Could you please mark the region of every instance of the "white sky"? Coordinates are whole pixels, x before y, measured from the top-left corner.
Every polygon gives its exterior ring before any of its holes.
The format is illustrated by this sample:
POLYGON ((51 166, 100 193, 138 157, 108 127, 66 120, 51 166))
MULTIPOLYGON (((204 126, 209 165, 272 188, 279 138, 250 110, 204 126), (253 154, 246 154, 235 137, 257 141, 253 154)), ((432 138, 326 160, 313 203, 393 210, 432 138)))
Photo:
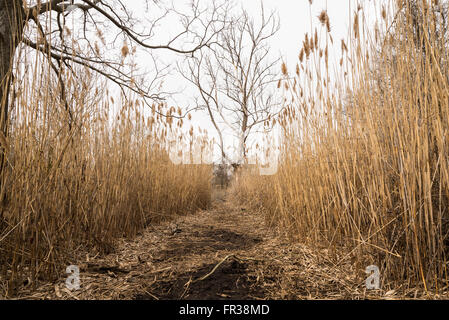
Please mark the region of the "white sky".
MULTIPOLYGON (((266 11, 276 10, 280 19, 281 29, 270 41, 272 56, 281 56, 288 66, 290 70, 294 70, 297 62, 299 53, 305 33, 311 33, 311 22, 313 30, 319 25, 317 16, 325 8, 329 15, 332 29, 331 33, 335 43, 335 56, 330 50, 330 62, 340 60, 340 40, 348 37, 348 29, 351 24, 350 15, 356 8, 358 3, 368 7, 364 14, 375 14, 373 4, 378 6, 383 0, 314 0, 311 7, 308 0, 261 0, 266 11)), ((198 93, 180 76, 175 74, 164 81, 165 90, 183 92, 174 96, 172 101, 168 101, 169 105, 185 107, 192 104, 192 98, 198 93)), ((205 112, 193 114, 193 125, 208 130, 210 137, 218 137, 205 112)), ((176 32, 174 25, 175 21, 171 18, 162 21, 160 30, 164 30, 164 35, 156 36, 152 39, 153 43, 162 42, 172 32, 176 32)), ((260 11, 260 0, 235 0, 237 6, 242 6, 251 14, 258 16, 260 11)), ((181 57, 166 51, 154 52, 166 63, 175 66, 177 61, 182 61, 181 57)), ((130 5, 138 7, 139 3, 135 0, 130 5)), ((144 65, 146 60, 140 59, 139 64, 144 65)), ((176 4, 187 0, 174 0, 176 4)), ((204 4, 209 0, 203 0, 204 4)), ((216 152, 218 156, 218 146, 216 152)))

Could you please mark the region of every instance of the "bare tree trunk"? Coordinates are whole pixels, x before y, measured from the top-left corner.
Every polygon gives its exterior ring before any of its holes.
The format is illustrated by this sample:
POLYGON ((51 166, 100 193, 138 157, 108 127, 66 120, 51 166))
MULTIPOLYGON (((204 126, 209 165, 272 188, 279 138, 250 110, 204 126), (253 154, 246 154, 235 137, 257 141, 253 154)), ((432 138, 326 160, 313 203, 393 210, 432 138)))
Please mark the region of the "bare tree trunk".
POLYGON ((240 144, 241 142, 240 151, 240 155, 241 159, 240 160, 240 164, 243 164, 247 162, 246 151, 246 144, 248 125, 248 119, 247 106, 246 99, 245 99, 243 111, 244 111, 242 125, 241 131, 242 129, 242 134, 240 144))
POLYGON ((5 132, 8 114, 8 95, 12 79, 11 70, 16 47, 21 39, 24 25, 23 21, 23 8, 20 0, 0 0, 0 84, 1 112, 1 131, 6 137, 7 130, 5 132))
POLYGON ((7 141, 8 129, 9 94, 12 81, 12 71, 11 73, 16 47, 21 40, 24 24, 24 13, 21 0, 0 0, 0 198, 1 202, 4 201, 6 193, 3 175, 6 164, 6 150, 9 146, 7 141))

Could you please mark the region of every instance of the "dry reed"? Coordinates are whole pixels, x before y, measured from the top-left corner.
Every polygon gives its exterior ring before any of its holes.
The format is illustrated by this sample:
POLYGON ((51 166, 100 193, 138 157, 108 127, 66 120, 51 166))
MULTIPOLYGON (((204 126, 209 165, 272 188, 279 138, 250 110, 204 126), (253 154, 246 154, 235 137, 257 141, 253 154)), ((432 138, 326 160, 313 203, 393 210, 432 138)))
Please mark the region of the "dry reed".
POLYGON ((167 154, 168 137, 178 133, 172 126, 173 119, 145 113, 142 102, 130 93, 115 98, 105 90, 105 83, 86 68, 73 66, 75 73, 68 69, 62 69, 60 79, 52 74, 47 64, 45 55, 38 53, 34 55, 19 53, 16 78, 14 84, 15 94, 8 137, 3 137, 2 142, 6 141, 8 162, 2 176, 0 223, 0 294, 12 295, 16 287, 24 283, 35 284, 40 279, 56 278, 63 275, 67 266, 76 263, 79 252, 106 253, 114 249, 114 240, 120 237, 132 237, 149 224, 181 214, 189 213, 209 206, 211 170, 210 165, 173 165, 167 154), (61 98, 61 81, 65 82, 65 99, 61 98))
POLYGON ((262 183, 255 177, 239 186, 237 190, 266 211, 268 221, 275 223, 295 239, 332 248, 345 248, 362 274, 366 265, 375 264, 381 268, 383 287, 404 285, 403 287, 421 285, 424 290, 437 291, 447 286, 447 262, 449 223, 449 156, 448 141, 449 119, 449 95, 447 1, 393 1, 390 6, 395 11, 388 13, 386 7, 381 8, 380 16, 374 28, 366 23, 363 8, 358 7, 354 14, 350 40, 341 42, 341 60, 334 74, 327 53, 333 41, 329 32, 327 14, 322 13, 319 18, 322 23, 318 44, 319 50, 312 51, 307 35, 302 49, 295 80, 285 80, 290 89, 284 91, 287 101, 283 115, 278 121, 282 126, 283 137, 281 162, 278 173, 262 183))

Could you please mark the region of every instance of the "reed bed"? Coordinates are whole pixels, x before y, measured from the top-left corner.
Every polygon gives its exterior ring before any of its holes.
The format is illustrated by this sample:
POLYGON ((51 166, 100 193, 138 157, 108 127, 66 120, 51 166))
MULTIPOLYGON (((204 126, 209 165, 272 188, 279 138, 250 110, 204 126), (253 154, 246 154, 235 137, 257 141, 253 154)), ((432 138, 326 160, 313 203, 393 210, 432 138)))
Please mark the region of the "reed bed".
POLYGON ((174 110, 166 110, 163 105, 155 106, 152 112, 146 112, 138 96, 108 93, 104 82, 84 68, 61 71, 61 78, 65 86, 65 99, 61 98, 61 82, 49 70, 43 55, 37 52, 35 56, 20 54, 14 86, 14 98, 8 137, 2 137, 2 144, 6 149, 7 162, 2 177, 0 224, 0 294, 11 295, 17 286, 36 284, 37 280, 53 279, 65 274, 66 267, 77 262, 80 253, 106 253, 114 250, 114 241, 120 237, 133 237, 146 226, 179 214, 185 214, 209 206, 211 170, 210 165, 174 165, 167 154, 169 137, 179 135, 178 141, 195 139, 194 135, 183 137, 181 127, 173 118, 160 116, 157 111, 171 115, 174 110))
POLYGON ((249 177, 236 190, 265 211, 267 219, 296 240, 326 246, 332 249, 343 248, 346 255, 351 257, 362 274, 368 265, 375 264, 381 269, 382 288, 422 286, 424 290, 438 292, 447 288, 447 264, 449 221, 449 151, 448 147, 449 111, 449 95, 447 1, 420 1, 386 1, 384 6, 378 8, 379 16, 374 26, 366 21, 364 7, 354 8, 349 39, 338 41, 332 38, 331 23, 325 10, 318 18, 322 25, 305 36, 296 69, 292 72, 283 66, 284 81, 279 81, 279 88, 285 92, 286 102, 282 117, 276 119, 282 130, 281 158, 278 173, 270 177, 249 177), (341 47, 341 60, 333 64, 328 57, 333 44, 341 47))

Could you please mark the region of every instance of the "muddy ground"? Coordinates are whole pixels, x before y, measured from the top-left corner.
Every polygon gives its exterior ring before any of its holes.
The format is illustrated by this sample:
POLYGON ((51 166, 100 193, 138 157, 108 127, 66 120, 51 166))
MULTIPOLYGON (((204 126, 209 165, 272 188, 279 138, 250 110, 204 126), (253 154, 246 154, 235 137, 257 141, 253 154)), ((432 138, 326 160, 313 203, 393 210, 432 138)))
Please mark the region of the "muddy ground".
POLYGON ((279 232, 266 226, 263 215, 236 204, 222 195, 215 200, 211 209, 187 216, 181 216, 173 221, 150 227, 143 231, 141 235, 131 240, 120 240, 115 252, 104 257, 88 255, 77 263, 80 268, 81 289, 74 291, 67 290, 64 277, 55 283, 42 284, 36 289, 23 289, 19 295, 21 299, 129 299, 135 300, 150 299, 256 299, 346 299, 397 298, 393 290, 366 290, 365 283, 366 275, 351 264, 351 259, 336 255, 331 256, 326 248, 312 248, 299 244, 290 243, 279 236, 279 232))

